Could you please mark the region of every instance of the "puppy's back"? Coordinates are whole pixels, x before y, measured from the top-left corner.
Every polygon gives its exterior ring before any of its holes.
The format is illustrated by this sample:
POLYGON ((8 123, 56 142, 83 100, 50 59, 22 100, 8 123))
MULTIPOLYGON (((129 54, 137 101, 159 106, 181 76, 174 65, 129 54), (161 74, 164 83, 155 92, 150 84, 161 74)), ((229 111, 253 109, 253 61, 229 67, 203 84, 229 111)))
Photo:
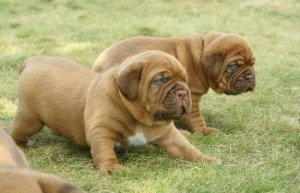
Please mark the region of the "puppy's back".
POLYGON ((51 99, 55 95, 61 95, 60 97, 55 98, 54 102, 60 102, 56 99, 60 99, 61 102, 65 102, 63 97, 80 97, 77 95, 84 95, 84 89, 87 85, 87 83, 92 77, 92 72, 86 68, 70 60, 64 58, 56 57, 38 56, 34 56, 29 58, 25 60, 21 66, 21 73, 19 81, 19 98, 26 99, 30 102, 31 101, 37 105, 38 101, 44 100, 46 101, 51 99), (69 94, 62 95, 61 94, 68 92, 69 94), (82 93, 79 92, 81 89, 82 93), (36 101, 32 100, 36 99, 36 101))
POLYGON ((62 69, 69 70, 70 72, 79 70, 84 71, 85 69, 85 68, 78 64, 66 58, 56 57, 45 56, 41 55, 36 55, 38 56, 33 56, 28 58, 21 64, 20 69, 20 73, 21 73, 26 69, 31 68, 35 66, 43 66, 43 68, 52 68, 59 67, 62 69))
POLYGON ((13 140, 4 130, 0 128, 0 166, 4 165, 13 166, 28 167, 28 164, 24 155, 22 151, 18 148, 13 140))
POLYGON ((68 104, 69 96, 75 97, 75 95, 71 92, 75 92, 81 95, 77 91, 82 81, 78 81, 85 76, 81 76, 87 71, 83 67, 75 63, 70 60, 63 58, 55 57, 39 56, 35 56, 29 58, 25 60, 21 66, 21 72, 19 80, 18 89, 18 109, 20 109, 28 114, 40 116, 40 112, 44 112, 45 115, 47 115, 47 109, 52 108, 65 108, 64 104, 68 104))
POLYGON ((90 82, 98 75, 90 70, 68 59, 59 57, 35 56, 25 60, 21 67, 22 71, 20 75, 18 87, 18 105, 16 117, 19 117, 13 121, 12 133, 12 137, 19 142, 27 141, 26 138, 35 133, 41 130, 44 125, 46 125, 58 134, 71 140, 82 146, 87 146, 84 131, 84 121, 83 121, 86 98, 90 82))
POLYGON ((174 41, 181 45, 182 39, 176 38, 166 38, 144 37, 135 37, 133 38, 127 39, 117 43, 104 50, 98 57, 95 61, 92 68, 93 71, 98 72, 105 71, 113 66, 121 64, 125 59, 129 57, 140 53, 144 51, 151 50, 159 50, 170 54, 175 56, 174 41))

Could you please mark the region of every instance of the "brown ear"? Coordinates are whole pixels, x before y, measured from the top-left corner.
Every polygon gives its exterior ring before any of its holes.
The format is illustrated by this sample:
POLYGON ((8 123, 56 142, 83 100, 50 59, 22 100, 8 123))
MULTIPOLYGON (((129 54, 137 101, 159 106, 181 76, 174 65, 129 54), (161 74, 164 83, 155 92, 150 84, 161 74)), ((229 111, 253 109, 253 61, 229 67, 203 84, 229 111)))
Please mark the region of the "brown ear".
POLYGON ((204 66, 205 69, 209 68, 213 68, 215 64, 219 61, 224 59, 226 56, 226 51, 222 49, 222 42, 218 39, 225 33, 211 32, 206 36, 205 37, 204 48, 202 57, 201 61, 204 66))
POLYGON ((219 37, 223 35, 224 35, 224 33, 218 32, 212 32, 208 33, 205 37, 205 45, 209 45, 211 42, 215 40, 219 37))
POLYGON ((141 75, 142 71, 142 66, 140 65, 134 65, 129 67, 118 75, 116 82, 119 89, 122 94, 129 100, 134 100, 137 98, 138 94, 138 88, 141 75))

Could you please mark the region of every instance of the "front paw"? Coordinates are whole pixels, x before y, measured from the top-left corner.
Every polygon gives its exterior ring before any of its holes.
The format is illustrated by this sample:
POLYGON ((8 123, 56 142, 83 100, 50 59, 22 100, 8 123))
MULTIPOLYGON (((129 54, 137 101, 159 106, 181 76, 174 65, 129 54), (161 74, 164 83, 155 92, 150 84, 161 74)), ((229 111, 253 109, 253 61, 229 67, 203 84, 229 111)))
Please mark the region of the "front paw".
POLYGON ((123 166, 119 164, 113 164, 109 165, 103 165, 99 167, 100 170, 106 173, 111 174, 119 172, 128 172, 131 170, 127 167, 123 166))
POLYGON ((189 131, 185 130, 179 130, 182 135, 186 138, 188 138, 192 135, 189 131))
POLYGON ((220 165, 222 162, 220 159, 210 156, 203 154, 201 154, 198 158, 199 162, 200 161, 206 162, 218 165, 220 165))
POLYGON ((214 135, 220 133, 220 131, 218 129, 209 127, 204 127, 206 128, 201 128, 200 131, 201 134, 204 135, 214 135))

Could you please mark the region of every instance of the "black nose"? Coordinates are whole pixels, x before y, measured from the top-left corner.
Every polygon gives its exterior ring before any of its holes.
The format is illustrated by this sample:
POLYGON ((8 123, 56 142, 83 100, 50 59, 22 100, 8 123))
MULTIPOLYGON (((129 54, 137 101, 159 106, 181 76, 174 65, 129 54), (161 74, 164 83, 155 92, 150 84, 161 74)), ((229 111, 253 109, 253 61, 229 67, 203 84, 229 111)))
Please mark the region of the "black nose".
POLYGON ((176 93, 176 97, 182 100, 185 100, 187 96, 187 91, 185 90, 177 90, 176 93))

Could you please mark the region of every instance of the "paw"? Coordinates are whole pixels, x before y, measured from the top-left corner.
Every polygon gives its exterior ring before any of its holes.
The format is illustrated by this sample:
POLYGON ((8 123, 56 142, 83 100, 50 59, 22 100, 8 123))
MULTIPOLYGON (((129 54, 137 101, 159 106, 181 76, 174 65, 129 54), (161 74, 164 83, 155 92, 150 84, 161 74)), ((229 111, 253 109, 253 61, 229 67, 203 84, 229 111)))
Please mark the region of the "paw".
POLYGON ((220 133, 220 131, 218 129, 209 127, 204 127, 206 128, 201 128, 200 131, 201 134, 204 135, 214 135, 220 133))
POLYGON ((130 170, 130 169, 126 167, 119 164, 114 164, 112 165, 100 166, 100 170, 106 173, 111 174, 121 172, 129 172, 130 170))
POLYGON ((202 155, 198 157, 198 160, 201 161, 210 163, 218 165, 220 165, 222 162, 220 159, 210 156, 204 154, 200 154, 202 155))
POLYGON ((182 135, 187 138, 188 138, 192 135, 189 131, 185 130, 179 130, 182 135))

